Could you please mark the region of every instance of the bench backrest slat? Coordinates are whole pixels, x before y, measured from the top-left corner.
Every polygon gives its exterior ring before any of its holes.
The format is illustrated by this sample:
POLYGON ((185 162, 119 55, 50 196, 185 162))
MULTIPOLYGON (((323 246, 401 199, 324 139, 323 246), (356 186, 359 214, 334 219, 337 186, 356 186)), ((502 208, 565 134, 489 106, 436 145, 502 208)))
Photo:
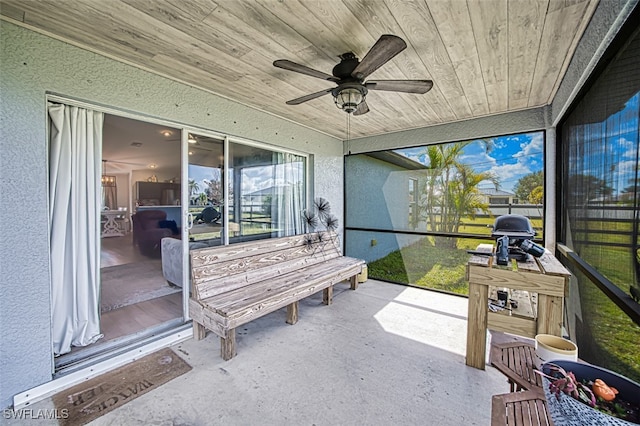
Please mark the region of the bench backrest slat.
POLYGON ((233 290, 298 269, 304 266, 318 263, 341 255, 335 234, 322 233, 320 242, 314 241, 310 246, 306 243, 308 236, 302 235, 260 240, 226 246, 197 249, 190 252, 192 280, 195 299, 204 299, 222 293, 233 290))

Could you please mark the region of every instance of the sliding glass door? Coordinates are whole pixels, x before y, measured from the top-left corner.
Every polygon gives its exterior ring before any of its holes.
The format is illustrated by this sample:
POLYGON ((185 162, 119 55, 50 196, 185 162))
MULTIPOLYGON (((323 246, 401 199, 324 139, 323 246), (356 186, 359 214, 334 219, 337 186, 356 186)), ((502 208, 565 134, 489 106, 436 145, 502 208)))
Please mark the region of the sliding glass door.
MULTIPOLYGON (((218 136, 200 131, 183 129, 183 147, 186 151, 186 172, 183 176, 187 183, 183 190, 183 224, 181 244, 172 244, 182 253, 174 258, 183 260, 175 269, 180 269, 180 282, 190 282, 189 254, 191 250, 236 243, 249 240, 299 234, 303 232, 302 221, 302 211, 307 207, 307 157, 296 153, 275 150, 253 143, 229 140, 229 136, 218 136)), ((188 285, 183 291, 186 313, 189 290, 188 285)), ((169 256, 169 251, 166 246, 162 256, 169 256)), ((170 259, 163 259, 163 265, 171 264, 170 259)))
POLYGON ((224 139, 188 132, 187 136, 188 164, 188 178, 186 210, 187 218, 187 225, 186 236, 191 249, 209 246, 220 245, 224 236, 223 228, 224 190, 224 139))
MULTIPOLYGON (((308 157, 255 142, 236 139, 204 130, 188 129, 162 121, 128 115, 107 109, 95 112, 105 124, 94 129, 102 143, 88 141, 83 146, 92 148, 91 156, 70 152, 65 161, 86 157, 84 163, 92 165, 71 176, 62 175, 70 167, 58 167, 58 152, 70 145, 66 139, 57 145, 52 139, 62 133, 51 118, 51 169, 65 178, 51 181, 68 184, 66 191, 51 191, 50 204, 62 207, 52 226, 52 244, 63 240, 68 208, 84 213, 91 225, 71 234, 82 237, 76 242, 79 251, 93 253, 95 260, 86 270, 94 278, 69 283, 92 297, 75 300, 73 291, 58 291, 52 307, 60 319, 60 344, 52 350, 56 355, 56 372, 78 367, 96 355, 106 356, 112 351, 184 325, 187 320, 190 285, 189 250, 260 238, 267 238, 302 233, 301 214, 308 202, 307 179, 308 157), (68 327, 64 321, 74 316, 72 305, 92 315, 95 331, 85 340, 67 338, 68 327), (64 199, 63 195, 79 187, 79 201, 85 187, 91 187, 90 206, 64 199)), ((52 256, 61 256, 55 264, 64 265, 70 256, 52 248, 52 256)), ((52 288, 62 282, 63 271, 52 277, 52 288)), ((67 108, 62 102, 52 106, 53 110, 67 108)), ((91 111, 91 105, 81 105, 91 111)))
POLYGON ((305 207, 307 194, 306 183, 307 157, 297 154, 273 150, 262 147, 232 142, 229 145, 229 230, 230 242, 243 240, 291 235, 302 233, 302 211, 305 207))
POLYGON ((187 231, 186 235, 191 249, 260 238, 267 238, 302 233, 301 212, 306 207, 307 193, 307 158, 302 155, 270 149, 261 146, 233 141, 227 142, 227 167, 225 167, 225 138, 208 136, 189 131, 188 136, 188 206, 186 210, 187 231))

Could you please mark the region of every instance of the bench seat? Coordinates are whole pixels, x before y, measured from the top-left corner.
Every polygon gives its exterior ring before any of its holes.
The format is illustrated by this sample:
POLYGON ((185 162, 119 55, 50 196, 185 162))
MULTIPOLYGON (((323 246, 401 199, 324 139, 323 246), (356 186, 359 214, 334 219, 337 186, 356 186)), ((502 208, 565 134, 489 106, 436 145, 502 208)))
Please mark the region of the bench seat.
POLYGON ((315 244, 310 244, 306 236, 286 237, 192 251, 192 280, 194 284, 194 296, 189 300, 190 314, 194 322, 194 338, 202 339, 207 329, 221 337, 221 355, 226 361, 236 355, 235 334, 236 327, 287 306, 287 323, 294 324, 298 321, 298 301, 323 290, 323 304, 331 304, 334 284, 350 279, 352 290, 357 288, 357 275, 361 273, 364 264, 363 260, 342 256, 337 247, 335 236, 327 235, 320 238, 315 244))

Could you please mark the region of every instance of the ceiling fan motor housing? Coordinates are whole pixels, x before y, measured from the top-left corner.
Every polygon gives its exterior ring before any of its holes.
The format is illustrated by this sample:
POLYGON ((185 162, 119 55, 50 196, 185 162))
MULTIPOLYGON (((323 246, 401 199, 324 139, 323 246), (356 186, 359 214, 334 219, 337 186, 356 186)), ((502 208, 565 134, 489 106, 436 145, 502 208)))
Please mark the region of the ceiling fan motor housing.
POLYGON ((332 71, 333 76, 342 80, 351 81, 359 81, 351 76, 353 70, 357 67, 360 62, 353 52, 348 52, 338 56, 341 58, 341 62, 334 67, 332 71))

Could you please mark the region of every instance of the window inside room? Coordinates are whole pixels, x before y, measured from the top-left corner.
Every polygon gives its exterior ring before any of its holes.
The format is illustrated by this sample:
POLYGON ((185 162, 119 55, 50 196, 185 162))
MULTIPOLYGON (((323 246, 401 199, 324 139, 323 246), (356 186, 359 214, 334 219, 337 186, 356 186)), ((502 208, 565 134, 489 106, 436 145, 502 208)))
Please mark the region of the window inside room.
POLYGON ((479 243, 492 241, 490 228, 496 217, 505 214, 521 214, 529 217, 537 232, 536 240, 543 240, 543 216, 542 195, 544 191, 543 156, 544 135, 543 131, 498 137, 350 155, 345 158, 345 187, 347 207, 345 232, 346 254, 367 260, 369 277, 387 281, 412 285, 466 295, 469 289, 464 276, 464 268, 468 259, 467 249, 474 249, 479 243), (499 194, 498 203, 492 202, 499 194))

